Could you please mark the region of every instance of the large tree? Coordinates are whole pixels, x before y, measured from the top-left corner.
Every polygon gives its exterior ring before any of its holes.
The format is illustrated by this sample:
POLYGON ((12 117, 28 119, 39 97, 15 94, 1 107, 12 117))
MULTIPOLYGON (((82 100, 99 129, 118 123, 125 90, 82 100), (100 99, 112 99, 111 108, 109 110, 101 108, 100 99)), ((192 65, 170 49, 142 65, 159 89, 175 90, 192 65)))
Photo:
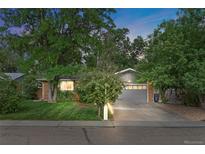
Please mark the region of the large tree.
POLYGON ((205 91, 204 90, 205 85, 204 74, 205 66, 204 68, 205 56, 205 27, 204 17, 205 15, 205 9, 182 9, 179 10, 177 19, 163 22, 154 32, 151 36, 150 34, 148 49, 147 47, 145 54, 145 58, 142 62, 139 68, 142 70, 142 77, 152 82, 153 82, 154 86, 159 89, 161 94, 164 102, 166 100, 164 95, 166 90, 169 88, 174 88, 181 91, 185 96, 195 96, 197 95, 199 99, 204 98, 205 91))
POLYGON ((17 64, 18 57, 13 51, 8 48, 8 45, 5 40, 3 34, 2 35, 0 31, 0 71, 5 72, 15 72, 17 71, 17 67, 16 62, 17 64))
POLYGON ((147 43, 146 42, 141 36, 136 36, 138 37, 134 39, 131 45, 132 49, 131 51, 131 55, 134 60, 137 60, 141 57, 143 57, 144 51, 146 47, 147 43))
POLYGON ((113 72, 119 69, 124 69, 122 68, 130 67, 130 57, 131 43, 128 36, 127 35, 129 32, 129 30, 125 28, 114 28, 109 31, 104 32, 106 31, 101 32, 101 34, 98 38, 98 43, 94 44, 93 43, 92 49, 86 56, 87 65, 91 67, 95 67, 100 70, 108 71, 109 72, 113 72))
MULTIPOLYGON (((22 57, 21 63, 21 69, 26 72, 38 74, 43 74, 49 70, 51 73, 52 67, 57 72, 56 68, 60 68, 60 73, 63 66, 81 64, 86 53, 91 49, 92 45, 99 41, 98 37, 102 31, 108 31, 115 26, 110 16, 114 11, 113 9, 1 9, 0 18, 3 20, 4 24, 1 29, 4 34, 5 39, 11 49, 16 53, 22 57)), ((49 79, 49 87, 53 87, 50 94, 50 102, 55 101, 55 93, 53 92, 57 87, 55 83, 58 78, 58 74, 49 79)))

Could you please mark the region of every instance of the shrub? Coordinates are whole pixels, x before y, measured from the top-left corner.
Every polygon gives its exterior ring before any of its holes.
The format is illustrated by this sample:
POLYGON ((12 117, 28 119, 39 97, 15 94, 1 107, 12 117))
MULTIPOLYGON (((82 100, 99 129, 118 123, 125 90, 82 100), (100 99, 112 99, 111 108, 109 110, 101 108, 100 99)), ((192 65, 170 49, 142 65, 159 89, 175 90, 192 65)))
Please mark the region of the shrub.
POLYGON ((57 101, 62 101, 73 100, 74 98, 74 93, 70 91, 59 91, 57 94, 57 101))
POLYGON ((21 99, 21 97, 17 90, 17 86, 16 85, 13 81, 7 80, 3 80, 1 81, 0 82, 0 112, 1 114, 12 113, 17 112, 20 108, 19 103, 21 99))
POLYGON ((187 106, 200 106, 200 102, 199 98, 197 94, 191 91, 185 91, 187 92, 183 95, 182 100, 183 104, 187 106))
POLYGON ((23 87, 22 85, 23 89, 23 94, 26 99, 36 99, 37 95, 37 93, 36 93, 38 89, 38 85, 37 81, 35 77, 31 75, 27 76, 26 76, 23 81, 23 87))
POLYGON ((94 72, 83 76, 80 80, 79 84, 78 84, 76 89, 78 94, 79 94, 81 102, 87 103, 91 103, 97 105, 98 109, 98 115, 101 116, 102 109, 105 104, 109 102, 113 102, 117 99, 123 88, 123 84, 120 80, 116 75, 110 74, 103 72, 94 72))

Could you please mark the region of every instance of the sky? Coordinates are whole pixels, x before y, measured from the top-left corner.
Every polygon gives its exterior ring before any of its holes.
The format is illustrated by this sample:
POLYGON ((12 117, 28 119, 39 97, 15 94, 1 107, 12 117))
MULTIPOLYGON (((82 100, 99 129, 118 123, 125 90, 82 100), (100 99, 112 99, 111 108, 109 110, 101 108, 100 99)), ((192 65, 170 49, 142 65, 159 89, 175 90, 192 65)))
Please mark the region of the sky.
POLYGON ((117 12, 114 14, 112 16, 114 20, 117 27, 122 28, 127 28, 131 31, 130 32, 128 35, 132 41, 135 38, 139 35, 141 35, 143 38, 147 38, 145 37, 153 32, 153 31, 162 21, 176 18, 177 9, 166 8, 160 9, 162 8, 138 8, 134 9, 128 8, 123 8, 119 9, 116 9, 117 12))
MULTIPOLYGON (((148 37, 146 36, 152 33, 153 31, 162 21, 176 18, 176 15, 177 9, 167 8, 133 8, 135 9, 129 8, 119 8, 121 9, 116 9, 117 12, 116 13, 112 15, 112 17, 115 23, 118 28, 128 28, 130 32, 128 35, 130 38, 132 40, 138 36, 139 35, 140 35, 144 38, 148 37)), ((0 25, 2 25, 2 21, 0 21, 0 25)))

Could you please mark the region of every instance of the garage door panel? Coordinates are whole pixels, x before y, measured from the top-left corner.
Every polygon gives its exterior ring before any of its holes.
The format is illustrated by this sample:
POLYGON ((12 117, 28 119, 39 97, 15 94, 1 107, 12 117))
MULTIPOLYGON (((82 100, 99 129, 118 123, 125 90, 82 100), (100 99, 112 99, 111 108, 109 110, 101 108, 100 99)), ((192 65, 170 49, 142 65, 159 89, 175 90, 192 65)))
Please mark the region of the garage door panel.
POLYGON ((147 88, 147 86, 145 85, 138 85, 134 84, 136 85, 126 85, 125 88, 127 90, 146 90, 147 88))
POLYGON ((122 103, 126 103, 128 105, 134 105, 147 103, 147 90, 141 89, 143 90, 135 89, 125 89, 119 97, 119 101, 122 103))

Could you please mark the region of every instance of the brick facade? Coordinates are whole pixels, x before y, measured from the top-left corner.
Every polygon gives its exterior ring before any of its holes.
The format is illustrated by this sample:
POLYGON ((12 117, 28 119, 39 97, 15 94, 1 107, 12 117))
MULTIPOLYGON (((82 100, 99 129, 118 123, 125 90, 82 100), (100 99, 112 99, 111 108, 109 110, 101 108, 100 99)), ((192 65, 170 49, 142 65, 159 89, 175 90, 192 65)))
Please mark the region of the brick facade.
POLYGON ((38 88, 37 92, 36 93, 37 99, 41 100, 42 98, 42 88, 38 88))
POLYGON ((37 93, 37 97, 40 101, 41 100, 47 101, 48 99, 48 81, 42 81, 41 84, 42 82, 42 87, 38 89, 36 95, 37 93))
POLYGON ((42 100, 43 100, 47 101, 48 99, 48 83, 49 82, 46 81, 42 82, 42 100))
POLYGON ((153 102, 154 90, 154 89, 152 85, 153 84, 147 83, 147 94, 148 100, 147 101, 148 103, 152 103, 153 102))

